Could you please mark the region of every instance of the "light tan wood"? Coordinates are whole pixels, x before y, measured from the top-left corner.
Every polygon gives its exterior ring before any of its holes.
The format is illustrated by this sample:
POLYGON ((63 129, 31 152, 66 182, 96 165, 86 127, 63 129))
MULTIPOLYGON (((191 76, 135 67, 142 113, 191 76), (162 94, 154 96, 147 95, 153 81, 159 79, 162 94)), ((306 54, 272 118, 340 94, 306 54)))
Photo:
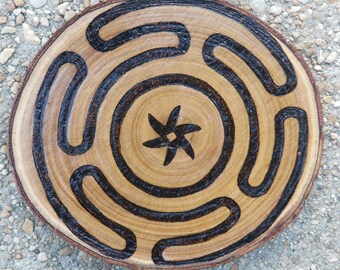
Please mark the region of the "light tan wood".
MULTIPOLYGON (((283 41, 282 37, 256 19, 224 2, 186 1, 154 1, 154 6, 148 6, 149 1, 113 1, 88 9, 59 30, 36 57, 28 72, 12 113, 10 132, 10 153, 19 189, 34 212, 64 239, 91 254, 113 263, 133 267, 201 268, 226 262, 255 248, 277 234, 295 217, 308 193, 316 176, 320 160, 322 140, 319 100, 313 79, 307 67, 292 48, 283 41), (98 28, 97 38, 106 42, 112 38, 114 45, 98 46, 92 44, 89 26, 97 16, 110 17, 106 11, 113 13, 122 8, 126 13, 98 28), (277 90, 268 91, 269 85, 257 72, 261 67, 278 87, 292 83, 286 94, 277 90), (107 76, 118 69, 117 76, 112 76, 108 83, 118 80, 107 89, 107 93, 102 103, 95 93, 107 76), (60 122, 62 107, 71 108, 66 136, 58 135, 64 123, 60 122), (87 134, 86 121, 95 130, 91 146, 85 147, 83 134, 87 134), (82 202, 78 191, 71 190, 82 177, 84 194, 82 202), (70 86, 75 94, 73 105, 63 100, 70 86), (92 101, 98 108, 97 117, 87 120, 92 101), (247 18, 252 26, 261 30, 258 34, 241 22, 240 18, 247 18), (65 141, 81 150, 72 152, 61 145, 65 141), (114 38, 127 31, 124 43, 118 46, 119 39, 114 38), (251 174, 245 184, 242 180, 242 172, 251 174), (96 176, 107 187, 103 190, 95 180, 96 176), (257 188, 266 182, 270 183, 261 192, 257 188), (296 87, 290 79, 296 76, 296 87), (267 172, 272 172, 272 177, 266 178, 267 172), (71 84, 79 83, 79 90, 71 84), (275 57, 275 52, 280 51, 280 57, 275 57), (126 72, 119 73, 126 65, 126 72), (169 119, 178 123, 168 124, 169 119), (160 142, 151 141, 160 137, 160 142), (55 74, 54 80, 47 82, 55 74)), ((92 141, 90 134, 84 140, 92 141)))

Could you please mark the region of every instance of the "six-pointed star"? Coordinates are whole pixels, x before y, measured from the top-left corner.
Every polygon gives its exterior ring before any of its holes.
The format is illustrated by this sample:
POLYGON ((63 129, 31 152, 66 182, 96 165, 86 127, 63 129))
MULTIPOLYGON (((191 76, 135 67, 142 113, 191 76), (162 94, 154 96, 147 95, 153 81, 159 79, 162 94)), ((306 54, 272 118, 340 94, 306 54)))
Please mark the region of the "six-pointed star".
POLYGON ((167 121, 166 125, 164 125, 158 121, 155 117, 150 114, 149 113, 148 117, 150 124, 155 131, 160 135, 160 137, 143 143, 144 146, 151 148, 156 148, 167 147, 167 152, 165 160, 163 165, 165 166, 169 165, 174 158, 178 149, 178 148, 182 148, 193 160, 195 156, 194 151, 189 141, 185 138, 185 134, 186 134, 198 131, 202 129, 197 125, 191 124, 187 124, 177 125, 180 110, 182 106, 177 106, 171 113, 167 121), (170 134, 173 133, 177 136, 174 140, 171 140, 170 134))

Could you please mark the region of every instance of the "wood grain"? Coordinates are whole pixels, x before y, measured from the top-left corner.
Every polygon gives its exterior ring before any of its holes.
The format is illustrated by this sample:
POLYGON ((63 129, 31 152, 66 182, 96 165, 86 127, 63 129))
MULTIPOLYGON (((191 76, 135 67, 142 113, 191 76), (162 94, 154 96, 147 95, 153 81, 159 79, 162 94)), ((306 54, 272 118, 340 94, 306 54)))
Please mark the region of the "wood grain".
POLYGON ((10 128, 10 157, 20 191, 37 216, 49 224, 56 233, 74 245, 109 262, 134 268, 202 268, 229 261, 259 246, 281 231, 297 214, 311 187, 318 170, 322 146, 322 124, 319 100, 314 81, 307 66, 281 36, 252 16, 222 1, 157 0, 153 1, 111 1, 88 9, 59 30, 37 55, 28 72, 12 112, 10 128))

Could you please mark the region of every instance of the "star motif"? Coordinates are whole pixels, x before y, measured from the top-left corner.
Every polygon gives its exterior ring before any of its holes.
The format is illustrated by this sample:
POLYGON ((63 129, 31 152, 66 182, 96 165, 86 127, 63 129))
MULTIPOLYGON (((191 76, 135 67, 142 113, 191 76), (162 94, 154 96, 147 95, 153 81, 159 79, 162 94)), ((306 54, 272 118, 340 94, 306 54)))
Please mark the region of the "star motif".
POLYGON ((148 115, 148 119, 154 131, 160 135, 160 137, 152 140, 147 141, 143 143, 144 146, 150 148, 158 148, 167 147, 167 151, 164 163, 163 165, 166 166, 170 164, 174 158, 178 149, 181 148, 193 159, 195 158, 195 154, 193 149, 189 141, 185 137, 185 135, 194 132, 201 130, 201 128, 197 125, 191 124, 187 124, 177 125, 180 110, 182 106, 178 106, 171 112, 166 124, 164 125, 158 121, 155 117, 150 114, 148 115), (170 138, 175 136, 173 135, 177 136, 174 139, 170 138))

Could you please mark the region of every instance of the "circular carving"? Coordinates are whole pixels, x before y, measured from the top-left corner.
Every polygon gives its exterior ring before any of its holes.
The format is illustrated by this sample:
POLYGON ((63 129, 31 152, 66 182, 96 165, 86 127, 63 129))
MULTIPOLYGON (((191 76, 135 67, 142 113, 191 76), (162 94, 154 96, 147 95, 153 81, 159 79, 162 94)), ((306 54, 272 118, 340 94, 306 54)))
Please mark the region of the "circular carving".
POLYGON ((156 0, 152 1, 110 1, 88 9, 57 32, 38 55, 28 73, 13 110, 10 129, 10 155, 20 190, 33 211, 60 235, 73 244, 109 262, 147 267, 203 267, 228 261, 249 251, 263 243, 287 225, 296 214, 309 191, 318 170, 322 136, 319 103, 313 80, 305 64, 278 34, 250 15, 222 1, 188 0, 156 0))

